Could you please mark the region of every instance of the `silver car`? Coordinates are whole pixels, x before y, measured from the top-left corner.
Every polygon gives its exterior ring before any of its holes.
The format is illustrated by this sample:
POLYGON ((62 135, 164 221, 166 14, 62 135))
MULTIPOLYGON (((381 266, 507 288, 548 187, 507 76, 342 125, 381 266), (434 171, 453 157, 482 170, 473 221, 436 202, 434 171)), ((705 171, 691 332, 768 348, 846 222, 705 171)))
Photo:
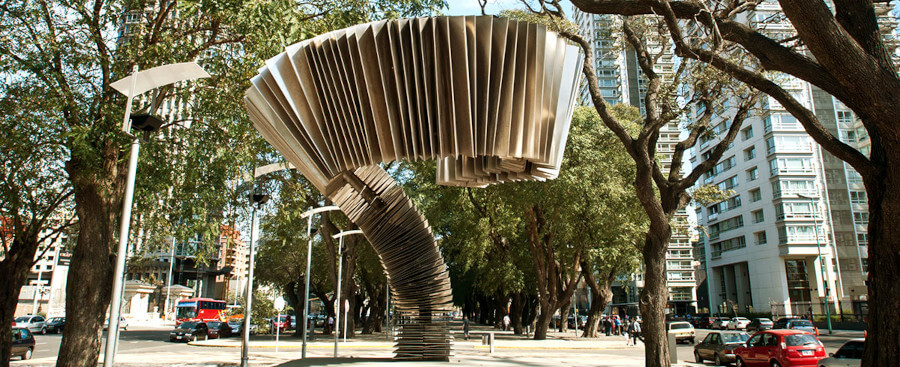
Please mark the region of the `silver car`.
POLYGON ((822 367, 848 367, 852 366, 857 367, 861 365, 861 361, 863 350, 865 346, 865 338, 858 338, 847 341, 836 353, 829 354, 831 355, 827 358, 823 359, 818 362, 817 366, 822 367))
POLYGON ((38 315, 25 315, 15 319, 15 327, 26 328, 33 332, 39 332, 42 328, 46 319, 42 316, 38 315))

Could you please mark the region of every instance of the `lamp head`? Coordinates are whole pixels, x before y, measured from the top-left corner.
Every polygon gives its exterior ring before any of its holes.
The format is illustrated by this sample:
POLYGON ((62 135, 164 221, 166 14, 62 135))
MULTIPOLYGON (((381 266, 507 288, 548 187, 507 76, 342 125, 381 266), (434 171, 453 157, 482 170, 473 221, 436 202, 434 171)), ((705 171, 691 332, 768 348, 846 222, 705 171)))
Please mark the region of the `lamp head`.
POLYGON ((256 204, 261 205, 265 204, 269 199, 269 195, 265 194, 252 194, 250 198, 252 203, 256 204))

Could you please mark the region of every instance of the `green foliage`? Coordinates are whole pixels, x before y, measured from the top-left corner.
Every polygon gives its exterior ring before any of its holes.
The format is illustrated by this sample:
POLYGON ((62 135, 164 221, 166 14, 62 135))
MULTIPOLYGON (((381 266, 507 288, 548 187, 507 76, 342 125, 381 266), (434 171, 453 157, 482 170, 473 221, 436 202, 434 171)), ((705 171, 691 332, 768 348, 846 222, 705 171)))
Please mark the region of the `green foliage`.
MULTIPOLYGON (((571 254, 583 247, 588 262, 599 267, 612 266, 627 273, 637 267, 637 245, 646 229, 646 218, 631 186, 634 175, 634 166, 614 135, 602 126, 595 110, 588 108, 577 108, 574 114, 559 178, 542 182, 519 182, 494 185, 481 189, 471 189, 439 186, 434 183, 435 167, 433 162, 404 163, 394 175, 402 177, 406 191, 430 221, 451 273, 455 302, 460 305, 475 292, 488 295, 522 292, 533 295, 536 291, 535 267, 525 232, 525 210, 535 205, 543 206, 549 229, 556 234, 556 259, 564 266, 574 268, 571 254)), ((616 106, 612 109, 624 121, 637 121, 640 117, 634 107, 616 106)), ((637 126, 633 124, 628 128, 636 132, 637 126)))
POLYGON ((721 190, 717 185, 700 185, 702 186, 697 186, 690 190, 690 194, 693 200, 698 204, 702 206, 708 206, 728 199, 736 194, 733 190, 721 190))

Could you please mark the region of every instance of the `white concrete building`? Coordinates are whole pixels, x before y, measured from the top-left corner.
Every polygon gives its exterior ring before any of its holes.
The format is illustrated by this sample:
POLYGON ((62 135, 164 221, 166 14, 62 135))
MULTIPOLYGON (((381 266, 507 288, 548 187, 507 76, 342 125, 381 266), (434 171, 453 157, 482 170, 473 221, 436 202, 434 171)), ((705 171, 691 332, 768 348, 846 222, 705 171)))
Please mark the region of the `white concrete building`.
MULTIPOLYGON (((701 184, 713 184, 724 190, 734 190, 734 195, 725 201, 697 209, 698 222, 707 229, 699 241, 704 251, 712 312, 771 312, 776 315, 803 315, 809 313, 824 314, 824 303, 829 300, 832 314, 864 314, 868 218, 866 195, 860 176, 851 168, 825 151, 808 136, 802 126, 773 99, 765 98, 753 115, 743 122, 739 135, 714 169, 704 175, 701 184)), ((847 107, 816 87, 795 78, 784 76, 779 81, 796 99, 815 112, 821 123, 835 136, 867 153, 868 140, 864 129, 847 107)), ((746 19, 747 24, 777 38, 793 34, 793 30, 776 2, 765 1, 746 19)), ((705 140, 694 150, 691 162, 695 165, 707 155, 718 139, 705 140)), ((716 132, 726 132, 730 120, 721 117, 711 124, 716 132)), ((723 116, 733 116, 731 103, 721 107, 723 116)), ((887 27, 896 29, 896 20, 885 18, 887 27)), ((888 8, 879 6, 878 15, 887 15, 888 8)))

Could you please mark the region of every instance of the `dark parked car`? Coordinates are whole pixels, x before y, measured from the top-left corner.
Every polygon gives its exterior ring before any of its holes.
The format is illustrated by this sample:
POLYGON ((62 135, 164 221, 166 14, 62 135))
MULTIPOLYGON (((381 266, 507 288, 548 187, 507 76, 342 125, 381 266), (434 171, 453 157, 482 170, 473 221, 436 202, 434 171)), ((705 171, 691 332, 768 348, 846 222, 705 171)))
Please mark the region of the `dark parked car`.
POLYGON ((794 329, 801 330, 809 332, 813 334, 818 334, 818 330, 809 320, 797 318, 782 318, 777 321, 773 325, 772 329, 794 329))
POLYGON ((234 335, 240 335, 242 332, 242 327, 243 325, 241 321, 237 321, 233 320, 227 323, 231 329, 231 333, 234 335))
POLYGON ((820 360, 825 358, 825 348, 816 336, 805 331, 780 329, 774 329, 759 332, 752 336, 748 341, 745 346, 737 348, 734 352, 736 356, 736 367, 786 366, 784 367, 806 366, 815 367, 820 360))
POLYGON ((764 330, 772 329, 774 324, 773 321, 767 318, 754 318, 746 327, 746 331, 749 332, 763 331, 764 330))
POLYGON ((210 339, 214 339, 222 337, 228 337, 232 336, 232 329, 227 322, 210 321, 212 322, 206 322, 208 330, 208 336, 210 339))
POLYGON ((713 324, 717 319, 718 318, 714 317, 705 316, 703 317, 695 318, 693 322, 692 322, 695 327, 695 328, 704 329, 711 329, 713 324))
POLYGON ((181 341, 188 341, 205 340, 209 337, 207 324, 203 322, 195 322, 192 321, 188 322, 184 322, 170 333, 170 342, 181 341))
POLYGON ((863 351, 865 347, 865 339, 861 338, 852 339, 845 343, 836 353, 832 353, 829 358, 826 358, 818 362, 819 367, 843 367, 860 366, 863 351))
POLYGON ((57 334, 63 331, 65 322, 65 317, 55 317, 51 318, 45 322, 41 330, 41 334, 46 334, 52 332, 57 334))
POLYGON ((706 360, 713 360, 718 367, 724 363, 733 363, 735 360, 734 350, 745 345, 744 344, 750 337, 748 333, 735 331, 712 331, 701 342, 694 347, 694 356, 697 363, 702 363, 706 360))
POLYGON ((32 333, 26 328, 17 327, 12 329, 12 339, 11 357, 19 356, 23 360, 27 360, 31 358, 35 347, 35 341, 32 333))

